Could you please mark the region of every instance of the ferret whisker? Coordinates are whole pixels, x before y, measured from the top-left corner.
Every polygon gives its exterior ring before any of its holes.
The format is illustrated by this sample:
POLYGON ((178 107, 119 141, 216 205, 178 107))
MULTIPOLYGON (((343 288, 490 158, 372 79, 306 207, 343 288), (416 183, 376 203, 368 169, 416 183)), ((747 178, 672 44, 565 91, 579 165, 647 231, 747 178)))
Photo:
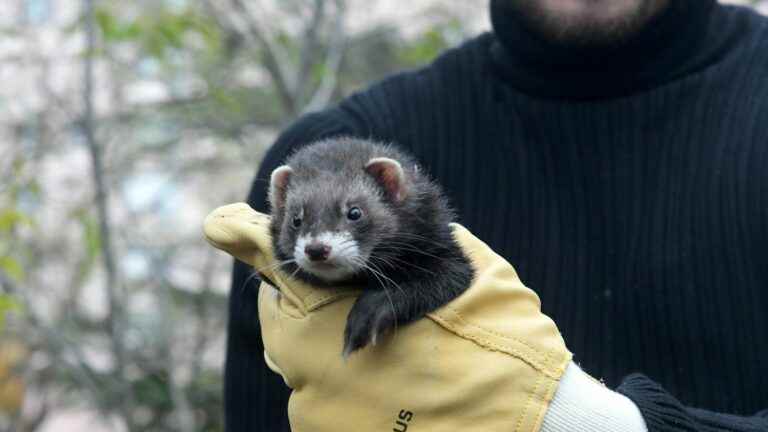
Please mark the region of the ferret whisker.
POLYGON ((295 277, 301 269, 300 265, 299 267, 298 265, 295 270, 291 273, 290 278, 292 279, 296 278, 295 277))
POLYGON ((386 263, 392 267, 397 267, 391 260, 393 260, 408 266, 421 270, 430 274, 435 275, 436 273, 424 267, 420 266, 399 258, 392 256, 383 257, 380 255, 373 255, 373 254, 369 257, 372 259, 377 259, 386 263))
POLYGON ((265 272, 266 271, 270 271, 275 269, 280 268, 287 264, 294 263, 297 261, 294 259, 286 259, 288 260, 279 261, 261 268, 257 269, 255 269, 257 273, 256 274, 265 272))
POLYGON ((378 246, 376 249, 396 251, 394 252, 406 250, 418 254, 434 258, 441 261, 448 261, 452 258, 445 257, 441 257, 424 251, 414 247, 410 247, 395 245, 393 246, 378 246))
POLYGON ((400 292, 405 293, 405 292, 399 284, 398 284, 392 279, 384 274, 384 272, 377 266, 372 262, 369 262, 365 264, 368 265, 370 270, 376 271, 379 275, 387 280, 396 288, 397 288, 400 292))
POLYGON ((371 254, 368 259, 369 260, 377 262, 378 262, 382 264, 391 270, 397 270, 397 267, 393 261, 386 257, 378 256, 371 254))
POLYGON ((390 294, 386 287, 387 286, 382 285, 382 288, 388 300, 393 314, 394 320, 394 322, 393 333, 396 334, 398 330, 398 327, 397 312, 395 308, 394 303, 390 294))
POLYGON ((449 256, 442 256, 436 255, 432 253, 426 252, 422 249, 410 244, 404 243, 390 242, 392 243, 377 246, 376 249, 383 250, 389 250, 397 252, 400 251, 408 251, 431 257, 440 260, 453 260, 459 257, 449 256))
POLYGON ((394 305, 394 303, 388 290, 387 289, 385 281, 381 279, 383 278, 389 280, 396 287, 402 291, 402 289, 394 281, 378 271, 373 268, 370 263, 360 260, 359 263, 361 266, 371 272, 372 275, 379 281, 379 285, 384 292, 389 302, 391 309, 393 313, 394 321, 394 325, 393 332, 397 333, 398 322, 397 319, 397 311, 394 305))
POLYGON ((250 282, 254 279, 258 278, 259 276, 258 272, 254 270, 246 279, 242 284, 240 288, 241 295, 243 293, 245 289, 249 282, 250 282))
MULTIPOLYGON (((398 259, 393 257, 371 254, 368 259, 379 263, 388 266, 389 269, 393 271, 402 270, 402 268, 398 266, 396 262, 393 261, 398 259)), ((401 260, 397 260, 399 261, 412 266, 416 266, 401 260)), ((378 270, 383 270, 380 266, 378 270)))
MULTIPOLYGON (((412 247, 421 249, 419 248, 423 247, 430 246, 429 244, 418 244, 421 243, 426 243, 424 242, 414 242, 400 241, 392 239, 381 241, 381 244, 388 245, 399 245, 412 247)), ((445 250, 445 247, 441 247, 437 242, 431 245, 433 246, 437 246, 433 249, 441 250, 445 250)))
POLYGON ((346 251, 354 248, 358 246, 357 245, 356 242, 352 241, 349 241, 350 244, 349 245, 345 245, 345 243, 341 243, 343 244, 341 245, 346 247, 342 247, 335 251, 337 253, 342 253, 346 251))
POLYGON ((435 245, 441 248, 445 248, 445 245, 430 238, 423 236, 419 234, 409 233, 398 233, 396 238, 414 239, 427 244, 435 245))

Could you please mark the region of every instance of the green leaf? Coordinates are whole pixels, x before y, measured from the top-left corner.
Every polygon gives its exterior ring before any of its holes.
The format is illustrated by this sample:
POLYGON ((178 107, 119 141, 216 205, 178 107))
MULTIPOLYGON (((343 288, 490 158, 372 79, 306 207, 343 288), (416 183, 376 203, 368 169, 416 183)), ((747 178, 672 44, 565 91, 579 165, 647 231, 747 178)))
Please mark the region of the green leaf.
POLYGON ((115 17, 107 11, 102 8, 97 9, 94 14, 96 23, 101 33, 106 40, 114 39, 118 32, 118 23, 115 17))
POLYGON ((4 327, 6 317, 9 312, 18 311, 22 310, 21 306, 14 298, 9 295, 5 294, 0 294, 0 332, 4 327))
POLYGON ((83 236, 84 244, 88 259, 90 261, 96 258, 99 253, 101 245, 101 241, 100 234, 97 222, 94 218, 86 214, 82 214, 79 219, 83 229, 83 236))
POLYGON ((0 311, 20 310, 21 306, 13 297, 7 294, 0 294, 0 311))
POLYGON ((17 281, 21 280, 24 276, 24 271, 18 261, 12 257, 6 255, 4 256, 0 256, 0 269, 9 277, 17 281))
POLYGON ((410 65, 421 65, 435 58, 441 52, 447 48, 448 44, 443 31, 446 29, 439 27, 428 30, 411 44, 406 46, 402 51, 401 57, 404 62, 410 65))
POLYGON ((27 216, 19 211, 15 209, 8 209, 0 211, 0 232, 9 232, 18 225, 24 224, 32 226, 32 220, 27 216))

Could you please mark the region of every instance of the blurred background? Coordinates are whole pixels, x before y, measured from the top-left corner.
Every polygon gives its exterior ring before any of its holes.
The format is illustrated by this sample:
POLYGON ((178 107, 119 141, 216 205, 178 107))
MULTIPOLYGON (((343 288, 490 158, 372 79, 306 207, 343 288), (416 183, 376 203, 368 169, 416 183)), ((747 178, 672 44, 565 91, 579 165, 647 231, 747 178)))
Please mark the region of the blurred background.
MULTIPOLYGON (((262 155, 282 128, 304 112, 317 110, 392 72, 422 66, 443 50, 489 28, 486 0, 137 0, 0 0, 0 431, 223 431, 222 386, 230 259, 207 245, 201 235, 201 221, 212 208, 244 199, 262 155)), ((739 1, 753 6, 768 14, 768 1, 739 1)))

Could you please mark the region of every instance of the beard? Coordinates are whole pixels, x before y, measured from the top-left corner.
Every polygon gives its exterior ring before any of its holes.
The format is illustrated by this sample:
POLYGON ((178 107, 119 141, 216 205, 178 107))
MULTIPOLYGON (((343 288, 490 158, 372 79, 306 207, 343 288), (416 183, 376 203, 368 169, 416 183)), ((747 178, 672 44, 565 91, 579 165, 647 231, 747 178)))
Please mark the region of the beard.
POLYGON ((637 33, 654 17, 660 13, 672 0, 502 0, 497 3, 515 15, 527 30, 549 42, 564 46, 583 47, 603 47, 620 45, 637 33))

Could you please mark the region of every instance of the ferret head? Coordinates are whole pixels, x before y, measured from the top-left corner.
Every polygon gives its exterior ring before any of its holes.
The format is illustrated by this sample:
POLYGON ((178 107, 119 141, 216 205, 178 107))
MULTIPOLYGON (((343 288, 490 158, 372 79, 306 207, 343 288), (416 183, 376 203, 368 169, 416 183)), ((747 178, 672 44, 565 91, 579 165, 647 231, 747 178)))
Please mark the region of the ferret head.
POLYGON ((346 168, 340 171, 320 170, 307 167, 283 165, 274 170, 271 176, 269 199, 272 209, 272 231, 274 248, 277 256, 282 262, 293 263, 302 271, 326 283, 342 282, 363 273, 366 268, 378 266, 371 257, 372 250, 400 229, 400 223, 396 207, 405 200, 408 192, 408 181, 400 162, 389 158, 373 158, 358 168, 346 168))

